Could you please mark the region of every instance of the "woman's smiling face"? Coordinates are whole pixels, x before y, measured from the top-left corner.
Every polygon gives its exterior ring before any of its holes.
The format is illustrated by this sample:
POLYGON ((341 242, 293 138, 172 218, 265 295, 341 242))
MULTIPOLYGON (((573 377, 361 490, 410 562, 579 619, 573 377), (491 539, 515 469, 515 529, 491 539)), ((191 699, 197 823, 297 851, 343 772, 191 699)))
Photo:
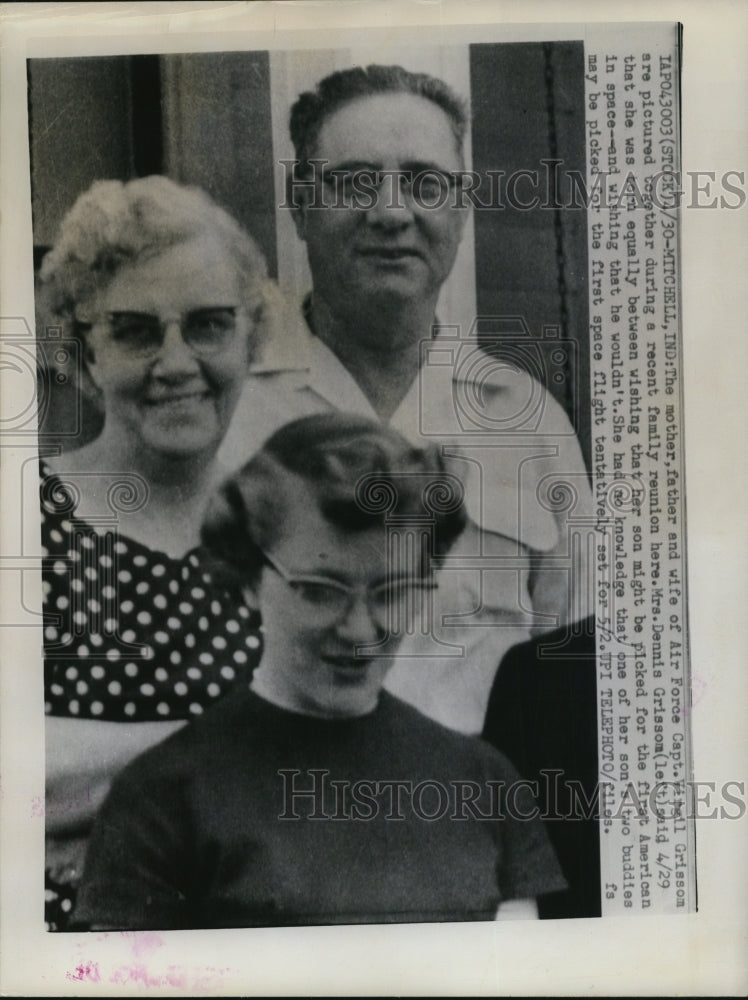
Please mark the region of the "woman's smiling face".
MULTIPOLYGON (((271 564, 264 568, 254 594, 263 619, 266 652, 254 677, 259 689, 283 706, 300 713, 328 717, 350 717, 362 715, 375 708, 385 678, 402 636, 391 633, 374 619, 362 593, 352 600, 348 611, 331 623, 324 609, 307 603, 271 564)), ((298 495, 290 500, 270 555, 294 577, 311 577, 362 591, 385 583, 396 575, 389 559, 383 524, 357 531, 344 531, 323 517, 312 494, 301 488, 298 495)))
POLYGON ((103 395, 106 431, 122 437, 123 444, 176 458, 214 452, 225 434, 247 372, 251 323, 242 310, 243 296, 238 270, 218 238, 206 234, 167 249, 153 257, 122 266, 109 284, 84 311, 93 325, 86 338, 87 368, 103 395), (157 317, 162 326, 155 349, 145 352, 130 341, 127 325, 122 336, 117 325, 129 322, 124 314, 157 317), (184 320, 190 313, 202 336, 218 330, 220 346, 205 353, 184 340, 184 320))

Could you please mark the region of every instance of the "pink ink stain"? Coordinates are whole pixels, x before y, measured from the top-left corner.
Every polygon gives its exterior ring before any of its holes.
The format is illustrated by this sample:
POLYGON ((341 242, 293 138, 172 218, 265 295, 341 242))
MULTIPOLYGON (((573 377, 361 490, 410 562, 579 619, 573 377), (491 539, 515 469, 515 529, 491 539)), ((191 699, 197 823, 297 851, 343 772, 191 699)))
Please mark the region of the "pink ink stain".
POLYGON ((129 966, 124 965, 117 968, 109 978, 110 983, 121 985, 129 985, 136 984, 148 987, 156 987, 164 985, 173 985, 167 976, 150 974, 148 970, 144 964, 137 964, 129 966))
POLYGON ((227 974, 231 970, 228 968, 219 969, 212 967, 208 967, 203 974, 193 978, 190 989, 193 994, 213 991, 216 987, 216 980, 227 974))
POLYGON ((177 965, 169 965, 164 972, 156 973, 150 972, 143 962, 131 965, 122 965, 115 969, 109 978, 109 983, 121 986, 141 986, 150 988, 167 986, 186 991, 191 994, 204 993, 215 989, 217 979, 229 972, 229 968, 219 969, 208 967, 202 971, 189 971, 177 965))
POLYGON ((229 972, 229 968, 219 969, 211 966, 200 969, 189 970, 181 965, 169 964, 163 972, 151 971, 148 967, 148 962, 166 943, 159 933, 147 931, 120 931, 119 935, 128 940, 134 960, 133 964, 123 964, 114 969, 108 979, 109 983, 121 986, 170 987, 194 993, 207 992, 215 988, 217 979, 229 972))
POLYGON ((132 953, 135 958, 139 958, 148 956, 153 952, 164 945, 163 939, 158 933, 147 931, 123 931, 120 932, 123 937, 131 939, 131 947, 132 953))
POLYGON ((77 966, 74 972, 67 972, 66 977, 71 980, 79 982, 92 982, 97 983, 101 981, 98 963, 94 962, 82 964, 77 966))
MULTIPOLYGON (((166 987, 183 991, 184 995, 213 992, 217 986, 217 981, 230 972, 229 968, 219 968, 211 966, 191 968, 178 964, 167 964, 163 970, 150 970, 148 964, 158 950, 167 944, 159 933, 145 931, 120 931, 119 935, 128 940, 134 962, 117 965, 113 970, 102 973, 97 962, 85 960, 80 961, 73 972, 66 972, 67 979, 79 983, 99 983, 105 981, 116 986, 126 986, 134 989, 166 987)), ((102 940, 110 936, 109 932, 104 932, 96 940, 102 940)))

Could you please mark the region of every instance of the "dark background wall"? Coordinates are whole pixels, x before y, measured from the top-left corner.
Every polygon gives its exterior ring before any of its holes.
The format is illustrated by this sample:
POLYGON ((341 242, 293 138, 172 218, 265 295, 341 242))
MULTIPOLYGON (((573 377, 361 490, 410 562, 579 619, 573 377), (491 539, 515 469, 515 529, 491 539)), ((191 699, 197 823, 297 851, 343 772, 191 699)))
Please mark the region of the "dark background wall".
MULTIPOLYGON (((97 178, 130 178, 163 172, 177 180, 202 186, 248 228, 266 254, 271 273, 277 274, 269 61, 266 51, 178 55, 36 59, 28 62, 32 201, 36 266, 53 241, 61 218, 75 200, 97 178)), ((568 411, 589 461, 588 323, 586 213, 581 209, 515 209, 503 198, 498 206, 474 209, 477 306, 481 333, 489 349, 506 354, 538 376, 568 411)), ((501 169, 508 178, 515 170, 537 170, 541 179, 547 173, 542 160, 562 160, 557 202, 569 203, 565 171, 585 172, 583 43, 474 44, 470 47, 473 165, 478 172, 501 169)), ((79 401, 70 382, 56 382, 43 429, 51 431, 79 401)), ((97 430, 94 414, 82 421, 89 437, 97 430)), ((520 186, 521 197, 529 198, 529 188, 520 186)), ((46 322, 42 305, 37 322, 46 322)))
POLYGON ((540 378, 566 409, 578 433, 589 466, 590 427, 586 212, 580 208, 554 208, 572 203, 568 173, 574 171, 585 177, 585 159, 583 43, 556 43, 481 44, 470 46, 473 162, 475 171, 502 170, 506 173, 498 190, 498 207, 475 210, 476 301, 480 317, 503 317, 501 325, 489 319, 483 320, 486 338, 500 351, 503 339, 505 352, 540 378), (537 172, 538 185, 529 180, 518 182, 514 199, 506 180, 519 171, 537 172), (557 190, 549 190, 545 182, 548 176, 558 180, 557 190), (530 203, 537 194, 538 206, 527 210, 518 205, 530 203), (555 169, 547 161, 562 161, 555 169))
POLYGON ((36 59, 28 62, 32 204, 35 246, 47 247, 53 242, 59 222, 76 197, 98 178, 126 178, 135 175, 133 117, 133 78, 136 61, 129 58, 86 58, 82 59, 36 59))
POLYGON ((61 219, 79 195, 96 179, 127 179, 162 172, 178 181, 199 185, 235 215, 257 239, 274 271, 276 259, 268 55, 262 52, 187 55, 38 59, 28 61, 33 228, 35 248, 46 249, 53 243, 61 219))

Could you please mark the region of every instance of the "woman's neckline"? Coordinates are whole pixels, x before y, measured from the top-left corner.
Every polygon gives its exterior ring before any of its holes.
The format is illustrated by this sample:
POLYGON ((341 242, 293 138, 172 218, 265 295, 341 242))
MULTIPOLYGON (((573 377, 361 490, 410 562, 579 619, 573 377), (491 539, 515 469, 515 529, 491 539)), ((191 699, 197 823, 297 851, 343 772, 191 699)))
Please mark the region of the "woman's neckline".
MULTIPOLYGON (((151 557, 174 564, 182 564, 188 560, 190 556, 195 556, 201 551, 202 547, 199 543, 189 548, 180 556, 176 556, 145 542, 115 526, 101 524, 100 526, 78 513, 77 507, 73 506, 67 514, 68 518, 101 537, 113 535, 120 541, 147 554, 151 557)), ((65 470, 58 470, 51 466, 47 457, 40 457, 39 462, 42 479, 54 478, 58 480, 63 488, 65 487, 65 470)), ((101 476, 117 475, 122 473, 102 471, 101 476)), ((69 470, 71 473, 86 471, 79 468, 69 470)))
POLYGON ((307 720, 311 724, 342 726, 362 722, 375 714, 379 710, 380 700, 385 691, 380 691, 376 704, 369 711, 355 715, 330 715, 320 714, 304 711, 297 707, 292 707, 275 697, 272 692, 253 678, 248 687, 248 691, 251 696, 280 713, 307 720))

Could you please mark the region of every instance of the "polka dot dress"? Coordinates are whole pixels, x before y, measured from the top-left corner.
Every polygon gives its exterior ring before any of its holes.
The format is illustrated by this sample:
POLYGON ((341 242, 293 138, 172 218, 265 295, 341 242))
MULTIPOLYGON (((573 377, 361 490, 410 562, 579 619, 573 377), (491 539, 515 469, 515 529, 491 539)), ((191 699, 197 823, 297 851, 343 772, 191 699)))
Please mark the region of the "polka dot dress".
MULTIPOLYGON (((191 719, 200 714, 235 685, 248 682, 261 654, 260 616, 245 605, 240 596, 212 582, 205 555, 199 548, 176 560, 115 532, 100 533, 75 515, 73 492, 42 463, 41 472, 42 563, 45 673, 45 710, 48 715, 121 722, 191 719)), ((45 874, 45 920, 48 931, 66 931, 74 905, 79 872, 66 875, 48 870, 45 874)))
POLYGON ((239 596, 213 584, 204 553, 197 549, 176 560, 115 532, 97 533, 92 526, 74 516, 72 499, 63 482, 42 465, 42 534, 43 556, 45 682, 46 714, 112 721, 148 721, 189 718, 200 714, 238 682, 248 681, 261 655, 259 616, 248 608, 239 596))

